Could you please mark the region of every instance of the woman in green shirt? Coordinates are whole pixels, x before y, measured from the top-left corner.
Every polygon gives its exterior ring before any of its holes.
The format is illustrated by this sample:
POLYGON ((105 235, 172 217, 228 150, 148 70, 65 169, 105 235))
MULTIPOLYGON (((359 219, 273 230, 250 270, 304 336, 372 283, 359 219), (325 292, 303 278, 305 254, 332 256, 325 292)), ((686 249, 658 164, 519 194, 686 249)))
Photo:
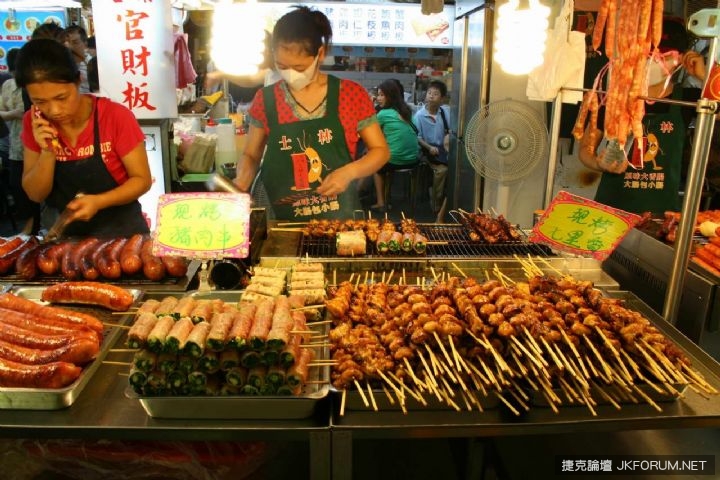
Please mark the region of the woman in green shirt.
POLYGON ((378 86, 377 99, 379 110, 377 114, 377 118, 384 134, 391 153, 390 160, 383 168, 373 175, 377 202, 371 208, 382 212, 386 210, 384 194, 384 178, 387 171, 392 170, 410 168, 418 164, 419 145, 417 138, 417 131, 412 121, 412 112, 404 100, 400 82, 394 79, 389 79, 384 81, 378 86))

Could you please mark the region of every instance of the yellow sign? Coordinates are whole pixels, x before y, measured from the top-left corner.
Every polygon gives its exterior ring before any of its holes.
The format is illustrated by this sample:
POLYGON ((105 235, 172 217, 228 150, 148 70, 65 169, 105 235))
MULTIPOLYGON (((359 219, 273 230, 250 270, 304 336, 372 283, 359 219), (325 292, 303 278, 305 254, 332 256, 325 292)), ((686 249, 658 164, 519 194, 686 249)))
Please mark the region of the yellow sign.
POLYGON ((191 258, 245 258, 249 256, 250 198, 247 194, 204 192, 182 193, 161 195, 158 202, 157 225, 153 247, 153 253, 160 256, 175 255, 191 258))
POLYGON ((554 249, 581 255, 590 255, 600 260, 604 260, 619 244, 627 233, 641 220, 640 216, 604 205, 567 192, 561 191, 553 200, 533 229, 529 239, 534 242, 547 244, 554 249))

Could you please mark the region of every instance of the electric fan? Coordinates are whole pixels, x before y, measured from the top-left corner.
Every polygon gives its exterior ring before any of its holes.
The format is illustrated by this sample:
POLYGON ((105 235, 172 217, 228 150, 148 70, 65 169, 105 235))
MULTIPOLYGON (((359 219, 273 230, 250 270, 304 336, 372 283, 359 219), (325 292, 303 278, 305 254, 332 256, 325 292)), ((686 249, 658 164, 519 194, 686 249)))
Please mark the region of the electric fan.
POLYGON ((490 103, 475 113, 468 123, 464 140, 467 157, 476 172, 484 177, 504 183, 509 183, 519 180, 529 174, 541 159, 546 159, 548 154, 548 132, 541 115, 527 104, 511 99, 505 99, 490 103))

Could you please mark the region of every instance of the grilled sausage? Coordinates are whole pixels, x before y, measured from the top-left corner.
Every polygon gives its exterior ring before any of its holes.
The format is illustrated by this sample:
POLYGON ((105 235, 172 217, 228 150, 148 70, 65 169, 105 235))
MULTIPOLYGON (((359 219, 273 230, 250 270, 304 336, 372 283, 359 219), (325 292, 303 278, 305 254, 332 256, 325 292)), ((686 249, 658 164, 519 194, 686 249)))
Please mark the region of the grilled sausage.
POLYGON ((76 282, 63 282, 52 285, 44 289, 41 295, 41 300, 53 303, 71 303, 93 305, 100 306, 115 311, 126 311, 131 307, 134 301, 133 295, 127 290, 121 287, 115 285, 95 282, 83 281, 76 282))
POLYGON ((72 248, 72 244, 68 242, 63 242, 56 244, 52 244, 42 250, 38 255, 37 262, 37 266, 43 274, 50 275, 54 275, 59 271, 60 263, 66 249, 72 248))
POLYGON ((124 237, 120 237, 106 247, 100 255, 96 264, 102 276, 108 279, 115 279, 120 278, 122 274, 122 270, 119 259, 121 250, 128 239, 124 237))
POLYGON ((82 371, 81 367, 67 362, 55 362, 43 365, 26 365, 16 362, 4 359, 0 359, 0 386, 4 387, 19 388, 36 388, 57 389, 65 387, 74 382, 80 375, 82 371))
POLYGON ((133 275, 139 272, 143 267, 143 263, 140 254, 143 243, 146 237, 142 234, 137 233, 131 236, 120 251, 120 263, 123 274, 128 275, 133 275))
POLYGON ((42 305, 10 293, 0 294, 0 307, 42 317, 44 323, 48 323, 56 325, 64 325, 68 328, 83 329, 92 329, 102 336, 104 329, 103 324, 95 317, 91 315, 79 312, 75 312, 61 308, 42 305))
POLYGON ((166 269, 161 259, 152 253, 152 238, 146 238, 142 244, 141 253, 142 265, 143 272, 146 278, 152 281, 160 281, 165 277, 166 269))

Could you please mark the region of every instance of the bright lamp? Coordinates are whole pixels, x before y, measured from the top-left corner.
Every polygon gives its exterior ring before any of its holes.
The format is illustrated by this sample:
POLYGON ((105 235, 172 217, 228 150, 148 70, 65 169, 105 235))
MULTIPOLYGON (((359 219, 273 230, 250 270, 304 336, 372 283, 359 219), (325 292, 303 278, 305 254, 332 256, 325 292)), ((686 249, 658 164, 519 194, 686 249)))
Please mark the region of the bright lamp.
POLYGON ((246 3, 233 3, 229 2, 219 3, 214 7, 212 30, 210 42, 210 55, 218 70, 233 75, 252 75, 258 72, 259 65, 263 63, 265 46, 264 18, 253 0, 246 3))
POLYGON ((527 74, 542 63, 548 26, 549 7, 540 4, 538 0, 527 0, 527 8, 520 8, 520 0, 511 0, 498 8, 494 49, 494 58, 506 73, 517 75, 527 74))

